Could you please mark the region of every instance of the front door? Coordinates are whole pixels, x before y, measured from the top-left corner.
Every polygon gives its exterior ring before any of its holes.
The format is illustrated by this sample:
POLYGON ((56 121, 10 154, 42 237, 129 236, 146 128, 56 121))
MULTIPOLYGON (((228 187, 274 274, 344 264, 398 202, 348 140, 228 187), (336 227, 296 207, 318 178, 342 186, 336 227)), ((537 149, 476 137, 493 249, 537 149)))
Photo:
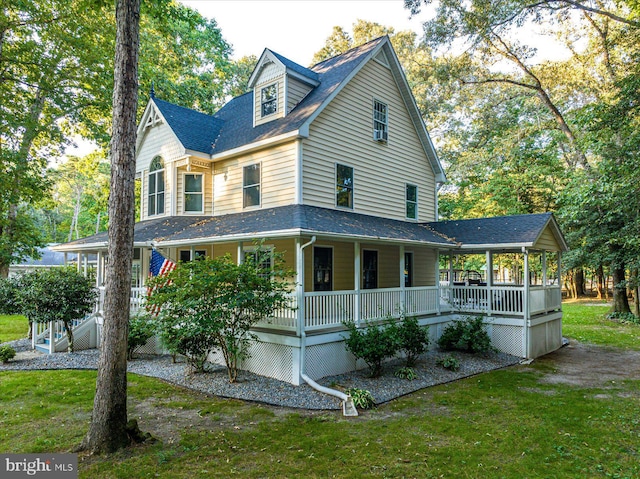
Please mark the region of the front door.
POLYGON ((332 256, 333 251, 332 248, 324 247, 314 247, 313 254, 314 255, 313 262, 313 271, 314 291, 333 291, 332 282, 332 256))
POLYGON ((378 252, 373 250, 363 250, 363 289, 376 289, 378 286, 378 252))

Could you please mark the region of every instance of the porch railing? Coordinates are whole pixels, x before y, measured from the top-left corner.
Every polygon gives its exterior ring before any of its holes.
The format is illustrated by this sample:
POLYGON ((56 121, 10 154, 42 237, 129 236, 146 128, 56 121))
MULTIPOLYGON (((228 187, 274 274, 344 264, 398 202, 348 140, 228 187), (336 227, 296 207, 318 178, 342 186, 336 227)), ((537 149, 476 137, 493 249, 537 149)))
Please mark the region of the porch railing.
MULTIPOLYGON (((524 317, 524 286, 493 286, 489 287, 476 285, 464 286, 441 284, 440 289, 441 298, 450 305, 451 309, 465 312, 485 314, 494 314, 524 317)), ((533 315, 555 310, 561 308, 561 292, 559 286, 531 286, 529 292, 529 314, 533 315)))
POLYGON ((320 292, 307 292, 304 296, 305 326, 306 330, 322 329, 339 326, 345 321, 354 321, 358 322, 382 319, 388 317, 398 318, 402 312, 407 315, 419 315, 434 314, 440 311, 440 305, 436 285, 426 287, 377 289, 373 290, 320 292))
MULTIPOLYGON (((304 326, 306 331, 310 331, 340 327, 344 321, 352 321, 360 322, 383 319, 389 317, 397 318, 403 313, 407 315, 428 315, 454 311, 483 314, 503 315, 524 318, 524 287, 511 285, 477 286, 451 286, 445 282, 438 286, 403 288, 390 288, 354 291, 306 292, 304 296, 304 326)), ((561 305, 561 294, 559 286, 531 286, 529 290, 529 314, 534 315, 559 309, 561 305)), ((291 295, 289 307, 277 312, 272 318, 256 325, 263 328, 296 332, 299 312, 295 295, 291 295)), ((141 308, 146 297, 146 288, 132 288, 131 297, 131 311, 135 312, 141 308)), ((105 289, 101 288, 98 312, 102 313, 105 289)))

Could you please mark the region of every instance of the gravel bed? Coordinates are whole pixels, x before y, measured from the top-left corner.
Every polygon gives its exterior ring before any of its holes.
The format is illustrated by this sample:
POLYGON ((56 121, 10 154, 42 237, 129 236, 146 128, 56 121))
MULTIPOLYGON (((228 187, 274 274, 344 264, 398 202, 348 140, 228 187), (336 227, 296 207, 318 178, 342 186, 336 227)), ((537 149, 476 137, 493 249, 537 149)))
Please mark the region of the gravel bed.
MULTIPOLYGON (((339 399, 316 391, 307 385, 295 386, 285 382, 241 371, 237 383, 229 384, 225 367, 212 365, 206 373, 192 374, 184 360, 173 363, 170 356, 160 356, 144 355, 128 363, 129 372, 161 379, 174 384, 216 396, 253 401, 284 407, 319 410, 332 410, 341 408, 339 399)), ((404 364, 398 359, 385 364, 383 375, 379 378, 369 378, 367 369, 325 378, 318 381, 321 385, 337 389, 355 387, 370 391, 378 405, 424 388, 516 364, 521 360, 517 357, 502 353, 493 353, 486 355, 476 355, 430 351, 422 356, 414 368, 417 378, 411 381, 395 377, 393 373, 404 364), (460 371, 450 371, 436 364, 437 359, 450 355, 456 357, 460 363, 460 371)), ((97 369, 98 353, 96 349, 69 353, 58 353, 50 355, 32 351, 28 340, 19 340, 3 344, 11 345, 18 353, 15 358, 6 364, 0 364, 0 370, 97 369)))

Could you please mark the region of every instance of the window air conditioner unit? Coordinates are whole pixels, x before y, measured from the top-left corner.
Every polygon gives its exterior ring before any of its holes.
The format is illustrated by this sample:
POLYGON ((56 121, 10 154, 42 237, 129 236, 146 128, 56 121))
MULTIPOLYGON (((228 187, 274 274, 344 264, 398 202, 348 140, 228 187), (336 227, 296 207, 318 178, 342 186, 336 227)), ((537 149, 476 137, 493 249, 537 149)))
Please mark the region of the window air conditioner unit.
POLYGON ((374 140, 376 141, 383 142, 387 142, 388 138, 388 135, 386 131, 382 130, 374 130, 374 140))

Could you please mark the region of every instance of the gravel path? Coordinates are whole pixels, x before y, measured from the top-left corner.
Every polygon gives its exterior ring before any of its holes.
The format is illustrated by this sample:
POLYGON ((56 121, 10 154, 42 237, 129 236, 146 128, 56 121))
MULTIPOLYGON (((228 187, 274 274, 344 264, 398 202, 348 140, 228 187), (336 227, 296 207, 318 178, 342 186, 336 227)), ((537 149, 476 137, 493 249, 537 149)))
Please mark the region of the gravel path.
MULTIPOLYGON (((337 398, 317 392, 308 385, 294 386, 288 383, 241 371, 237 383, 229 384, 225 368, 213 364, 208 372, 201 374, 190 374, 185 362, 173 363, 170 356, 152 356, 148 355, 128 362, 128 372, 159 378, 174 384, 217 396, 258 402, 286 407, 319 410, 340 409, 341 405, 337 398)), ((403 365, 398 360, 387 363, 382 377, 376 379, 368 378, 368 369, 320 379, 321 385, 338 389, 352 387, 369 390, 378 404, 386 402, 420 389, 516 364, 521 359, 502 353, 493 353, 486 356, 452 353, 460 362, 460 370, 454 373, 435 364, 437 359, 449 354, 431 350, 423 356, 414 369, 418 377, 412 381, 396 378, 392 373, 403 365)), ((98 350, 89 350, 72 353, 58 353, 49 355, 33 351, 27 339, 7 343, 19 352, 11 362, 0 366, 1 370, 97 369, 98 350)))

